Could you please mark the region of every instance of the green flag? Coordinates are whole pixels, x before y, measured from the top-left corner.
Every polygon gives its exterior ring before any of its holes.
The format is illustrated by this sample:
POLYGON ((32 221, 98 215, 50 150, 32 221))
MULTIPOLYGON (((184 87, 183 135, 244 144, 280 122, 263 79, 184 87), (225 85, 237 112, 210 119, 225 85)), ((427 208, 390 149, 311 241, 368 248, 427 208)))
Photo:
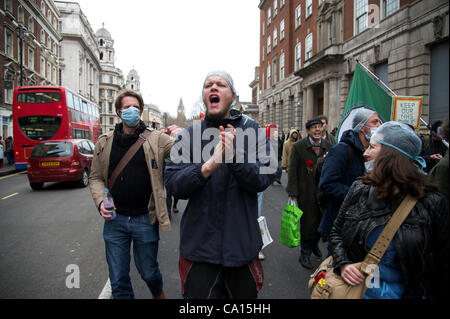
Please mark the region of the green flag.
POLYGON ((357 63, 351 85, 343 112, 339 123, 337 135, 339 141, 342 135, 342 133, 349 129, 352 129, 352 121, 357 109, 361 107, 369 108, 377 112, 382 122, 390 121, 391 116, 392 98, 390 94, 385 91, 363 68, 359 63, 357 63))

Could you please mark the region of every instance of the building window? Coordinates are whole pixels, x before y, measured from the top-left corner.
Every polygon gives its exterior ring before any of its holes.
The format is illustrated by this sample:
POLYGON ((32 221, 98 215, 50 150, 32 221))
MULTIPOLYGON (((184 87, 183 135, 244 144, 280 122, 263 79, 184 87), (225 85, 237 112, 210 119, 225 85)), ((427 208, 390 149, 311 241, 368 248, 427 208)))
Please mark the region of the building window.
POLYGON ((52 69, 52 74, 51 79, 52 77, 52 82, 55 82, 56 70, 56 69, 54 66, 52 69))
POLYGON ((285 23, 284 18, 280 23, 280 41, 284 39, 285 29, 285 23))
POLYGON ((27 64, 30 69, 34 71, 34 50, 32 48, 28 48, 28 59, 27 64))
POLYGON ((108 102, 108 111, 109 113, 113 113, 113 103, 112 102, 108 102))
POLYGON ((50 10, 47 10, 47 15, 46 16, 49 21, 50 21, 51 14, 50 10))
POLYGON ((271 50, 271 39, 270 35, 267 39, 267 54, 269 54, 271 50))
POLYGON ((13 38, 12 34, 9 30, 5 29, 5 52, 7 56, 13 57, 13 38))
POLYGON ((305 60, 307 60, 312 57, 313 45, 313 34, 311 33, 309 34, 308 34, 305 40, 305 60))
POLYGON ((40 73, 43 78, 45 75, 45 60, 42 56, 41 58, 40 63, 40 73))
POLYGON ((273 47, 275 48, 277 44, 277 35, 278 31, 276 27, 273 32, 273 47))
POLYGON ((355 0, 355 7, 356 27, 356 32, 357 34, 363 31, 367 28, 367 22, 368 16, 367 12, 368 6, 368 1, 366 0, 355 0))
POLYGON ((280 0, 280 9, 284 7, 285 4, 285 0, 280 0))
POLYGON ((399 9, 399 0, 384 0, 383 3, 384 7, 384 11, 385 17, 388 16, 393 13, 399 9))
POLYGON ((109 119, 109 124, 112 125, 114 124, 114 119, 115 118, 111 117, 109 119))
POLYGON ((40 41, 41 43, 45 43, 45 34, 44 30, 41 30, 40 35, 40 41))
POLYGON ((262 88, 265 89, 265 74, 263 71, 262 78, 262 88))
POLYGON ((47 46, 50 50, 51 46, 51 39, 49 35, 47 38, 47 46))
POLYGON ((278 4, 277 2, 279 1, 275 0, 273 1, 274 17, 277 15, 278 8, 278 4))
POLYGON ((5 103, 12 104, 13 100, 13 92, 14 90, 13 85, 14 77, 13 73, 6 71, 4 81, 7 82, 11 83, 10 89, 5 88, 4 91, 4 95, 5 103))
POLYGON ((49 81, 51 78, 50 79, 51 73, 50 75, 51 69, 51 65, 48 61, 47 63, 46 76, 46 77, 49 81))
POLYGON ((274 85, 277 81, 277 74, 278 70, 277 65, 277 60, 278 59, 274 58, 272 64, 273 64, 272 68, 273 72, 272 81, 274 85))
POLYGON ((44 1, 41 1, 41 9, 42 13, 45 13, 45 6, 44 1))
POLYGON ((262 50, 263 48, 262 55, 262 59, 264 62, 265 57, 264 59, 265 55, 265 48, 264 46, 263 46, 262 50))
POLYGON ((267 12, 267 24, 270 25, 271 21, 271 8, 269 8, 267 12))
POLYGON ((12 0, 5 0, 4 3, 4 7, 5 11, 9 11, 11 14, 13 11, 12 4, 12 0))
POLYGON ((31 15, 28 19, 28 30, 32 33, 34 33, 34 21, 31 15))
POLYGON ((312 13, 312 0, 306 0, 306 8, 305 8, 306 10, 305 19, 309 17, 312 13))
POLYGON ((295 28, 299 27, 301 24, 301 5, 299 5, 295 10, 295 28))
POLYGON ((295 50, 295 69, 296 71, 300 69, 301 65, 301 44, 300 42, 296 45, 295 50))
POLYGON ((267 88, 270 88, 271 86, 271 69, 270 62, 267 68, 267 88))
POLYGON ((280 75, 280 81, 284 80, 285 76, 285 55, 283 52, 280 56, 280 72, 279 77, 280 75))

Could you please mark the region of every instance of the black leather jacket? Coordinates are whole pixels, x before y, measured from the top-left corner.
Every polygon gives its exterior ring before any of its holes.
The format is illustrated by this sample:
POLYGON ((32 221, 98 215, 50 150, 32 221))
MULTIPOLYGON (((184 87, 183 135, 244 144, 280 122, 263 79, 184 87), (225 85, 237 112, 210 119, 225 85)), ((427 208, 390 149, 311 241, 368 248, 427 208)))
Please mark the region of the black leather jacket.
MULTIPOLYGON (((449 218, 448 203, 444 196, 437 192, 431 192, 424 198, 418 201, 413 209, 397 232, 393 240, 405 281, 406 288, 403 298, 448 298, 449 276, 449 236, 449 218)), ((340 266, 363 261, 367 253, 366 242, 370 232, 376 227, 387 223, 392 214, 399 205, 403 198, 401 198, 392 206, 381 200, 377 199, 375 188, 364 184, 359 178, 351 187, 340 210, 330 235, 333 260, 336 273, 340 274, 340 266)))

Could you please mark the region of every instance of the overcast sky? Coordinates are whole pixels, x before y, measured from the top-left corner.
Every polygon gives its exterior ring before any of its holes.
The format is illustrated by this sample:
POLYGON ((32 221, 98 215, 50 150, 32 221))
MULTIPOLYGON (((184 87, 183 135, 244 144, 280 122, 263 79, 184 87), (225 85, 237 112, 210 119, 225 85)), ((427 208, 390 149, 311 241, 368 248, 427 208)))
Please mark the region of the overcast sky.
POLYGON ((232 76, 241 101, 251 101, 251 90, 249 85, 254 78, 254 69, 259 63, 259 0, 174 0, 170 1, 160 0, 78 0, 82 11, 87 17, 95 33, 101 27, 103 22, 113 38, 116 59, 115 66, 121 69, 125 78, 129 71, 134 67, 140 76, 141 90, 145 103, 157 104, 162 112, 166 111, 175 116, 181 96, 185 105, 186 115, 190 116, 192 107, 201 96, 202 87, 206 74, 213 70, 225 70, 232 76))

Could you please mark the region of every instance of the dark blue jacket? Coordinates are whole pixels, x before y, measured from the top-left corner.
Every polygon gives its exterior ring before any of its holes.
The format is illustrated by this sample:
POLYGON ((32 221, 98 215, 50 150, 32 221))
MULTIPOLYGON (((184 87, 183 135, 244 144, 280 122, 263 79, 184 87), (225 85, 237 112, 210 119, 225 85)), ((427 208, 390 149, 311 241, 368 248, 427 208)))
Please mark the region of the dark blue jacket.
POLYGON ((360 176, 364 175, 364 156, 363 158, 364 149, 358 136, 352 129, 344 132, 339 143, 334 146, 329 152, 323 165, 322 171, 319 183, 319 188, 323 193, 324 197, 328 201, 325 212, 318 230, 324 238, 328 238, 328 236, 338 212, 353 182, 360 176), (352 146, 353 156, 351 154, 350 148, 352 146), (348 162, 351 158, 351 163, 348 162))
MULTIPOLYGON (((245 152, 245 163, 225 163, 206 180, 201 173, 201 167, 205 160, 195 164, 194 157, 199 155, 198 150, 193 154, 192 149, 193 143, 194 129, 192 125, 179 135, 172 148, 172 152, 177 152, 181 144, 187 142, 190 147, 190 163, 176 163, 176 159, 171 155, 172 163, 166 166, 164 179, 167 190, 177 198, 189 200, 181 221, 180 230, 180 254, 186 259, 197 262, 205 262, 232 267, 242 266, 257 258, 259 252, 262 246, 261 232, 257 221, 258 216, 257 193, 265 190, 275 180, 275 174, 260 174, 260 167, 264 166, 257 157, 256 163, 248 163, 247 153, 248 146, 243 149, 238 149, 237 152, 245 152)), ((258 133, 259 124, 234 112, 231 123, 235 128, 250 129, 258 133)), ((201 125, 202 134, 209 126, 207 120, 202 120, 201 125)), ((202 150, 210 143, 212 139, 200 141, 202 150)), ((276 152, 273 152, 272 162, 276 171, 277 165, 276 152)), ((198 143, 199 134, 194 142, 198 143)), ((264 134, 263 141, 267 141, 264 134)), ((266 143, 269 148, 271 143, 266 143)))

